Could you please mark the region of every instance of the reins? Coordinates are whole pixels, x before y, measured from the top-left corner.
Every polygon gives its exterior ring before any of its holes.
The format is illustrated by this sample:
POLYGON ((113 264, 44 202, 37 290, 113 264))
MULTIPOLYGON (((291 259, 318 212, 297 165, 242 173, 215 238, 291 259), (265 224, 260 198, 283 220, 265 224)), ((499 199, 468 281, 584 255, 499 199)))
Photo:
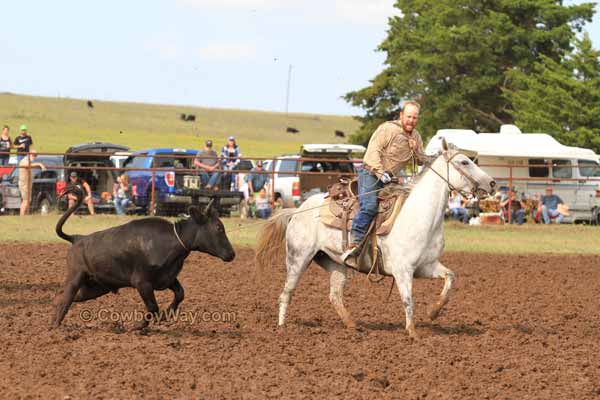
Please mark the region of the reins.
POLYGON ((446 177, 444 177, 430 165, 425 165, 424 167, 429 169, 433 172, 445 182, 446 182, 450 191, 455 191, 459 193, 463 196, 467 197, 476 193, 479 188, 479 184, 470 176, 458 165, 451 160, 460 153, 456 153, 450 157, 448 157, 446 152, 441 153, 446 161, 446 177), (455 186, 450 183, 449 173, 450 169, 451 164, 457 172, 471 183, 473 187, 472 192, 470 193, 464 191, 456 188, 455 186))

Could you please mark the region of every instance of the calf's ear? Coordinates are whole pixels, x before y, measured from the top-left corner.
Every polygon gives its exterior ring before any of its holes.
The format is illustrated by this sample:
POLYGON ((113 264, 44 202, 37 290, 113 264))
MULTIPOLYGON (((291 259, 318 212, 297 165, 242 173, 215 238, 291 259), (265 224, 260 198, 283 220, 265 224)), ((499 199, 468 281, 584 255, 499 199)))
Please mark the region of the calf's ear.
POLYGON ((190 206, 188 209, 188 213, 196 222, 201 223, 205 222, 206 220, 206 216, 199 207, 195 206, 190 206))

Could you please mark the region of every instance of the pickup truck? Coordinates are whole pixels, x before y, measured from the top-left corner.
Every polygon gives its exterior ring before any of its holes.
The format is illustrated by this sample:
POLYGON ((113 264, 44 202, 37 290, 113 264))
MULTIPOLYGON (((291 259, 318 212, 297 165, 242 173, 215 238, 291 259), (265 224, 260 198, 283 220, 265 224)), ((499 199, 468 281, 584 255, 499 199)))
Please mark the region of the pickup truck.
MULTIPOLYGON (((327 191, 328 186, 339 181, 340 177, 356 174, 362 163, 348 161, 353 160, 355 156, 366 151, 365 146, 345 144, 303 144, 299 154, 285 155, 276 158, 274 166, 271 160, 264 161, 264 169, 271 172, 275 171, 275 184, 274 188, 275 200, 281 198, 285 207, 297 207, 303 201, 311 195, 327 191), (300 172, 318 172, 315 174, 297 174, 300 172)), ((271 178, 268 185, 270 191, 273 183, 271 178)))
POLYGON ((161 148, 159 149, 151 149, 134 152, 125 160, 123 167, 129 177, 132 188, 134 204, 151 215, 163 215, 168 214, 175 215, 186 212, 189 205, 194 204, 207 204, 211 199, 215 199, 220 211, 221 215, 229 215, 232 210, 238 207, 243 196, 241 192, 221 188, 216 191, 203 189, 200 180, 199 174, 194 170, 193 161, 198 152, 197 150, 170 148, 161 148), (152 202, 152 185, 154 175, 154 206, 152 202), (154 173, 150 170, 154 165, 156 169, 154 173))

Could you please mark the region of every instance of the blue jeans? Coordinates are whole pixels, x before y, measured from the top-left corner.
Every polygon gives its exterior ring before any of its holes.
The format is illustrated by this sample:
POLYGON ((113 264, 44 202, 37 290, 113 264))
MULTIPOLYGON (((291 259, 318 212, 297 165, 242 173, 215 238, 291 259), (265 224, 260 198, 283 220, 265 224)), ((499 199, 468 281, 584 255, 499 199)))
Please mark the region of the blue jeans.
POLYGON ((525 209, 521 209, 517 210, 513 209, 511 211, 511 224, 516 222, 516 220, 518 225, 522 225, 524 223, 525 209))
POLYGON ((214 171, 214 172, 201 171, 200 174, 201 180, 203 185, 208 185, 212 187, 214 187, 217 183, 220 175, 219 172, 214 171))
POLYGON ((361 169, 358 174, 358 182, 359 210, 353 220, 352 229, 352 244, 358 244, 362 241, 368 230, 370 223, 376 215, 378 210, 378 190, 383 188, 383 184, 376 176, 371 174, 364 169, 361 169))
POLYGON ((17 166, 21 160, 27 156, 27 154, 18 154, 17 157, 17 166))
POLYGON ((464 208, 453 208, 449 210, 451 214, 453 219, 458 220, 462 220, 462 222, 467 223, 469 222, 469 216, 467 210, 464 208))
POLYGON ((126 209, 129 205, 131 203, 130 199, 126 198, 121 198, 115 197, 114 202, 116 214, 120 215, 124 215, 126 209))
POLYGON ((9 163, 9 157, 8 155, 4 156, 0 156, 0 166, 7 166, 9 163))
POLYGON ((551 220, 551 218, 556 217, 555 222, 558 224, 562 223, 564 216, 557 211, 559 210, 553 209, 549 209, 547 206, 543 205, 542 208, 542 213, 543 219, 545 224, 549 224, 551 220))
POLYGON ((267 209, 262 209, 256 210, 256 215, 257 213, 258 218, 264 219, 268 219, 271 215, 272 211, 270 208, 265 208, 267 209))

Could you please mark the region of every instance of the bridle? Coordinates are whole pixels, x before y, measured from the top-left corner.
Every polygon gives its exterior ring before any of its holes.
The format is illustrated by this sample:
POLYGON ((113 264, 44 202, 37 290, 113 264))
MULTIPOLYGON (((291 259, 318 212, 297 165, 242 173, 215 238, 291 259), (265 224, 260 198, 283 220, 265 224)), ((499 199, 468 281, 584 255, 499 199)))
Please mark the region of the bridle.
POLYGON ((442 154, 446 162, 446 177, 444 177, 433 168, 432 167, 432 163, 425 166, 428 168, 441 178, 442 180, 446 182, 450 191, 455 191, 466 197, 470 195, 476 195, 480 188, 480 184, 461 167, 457 162, 453 161, 453 158, 462 153, 456 151, 452 156, 448 157, 447 151, 443 151, 442 154), (455 187, 450 183, 449 178, 450 165, 463 177, 472 184, 472 189, 470 193, 460 190, 455 187))

